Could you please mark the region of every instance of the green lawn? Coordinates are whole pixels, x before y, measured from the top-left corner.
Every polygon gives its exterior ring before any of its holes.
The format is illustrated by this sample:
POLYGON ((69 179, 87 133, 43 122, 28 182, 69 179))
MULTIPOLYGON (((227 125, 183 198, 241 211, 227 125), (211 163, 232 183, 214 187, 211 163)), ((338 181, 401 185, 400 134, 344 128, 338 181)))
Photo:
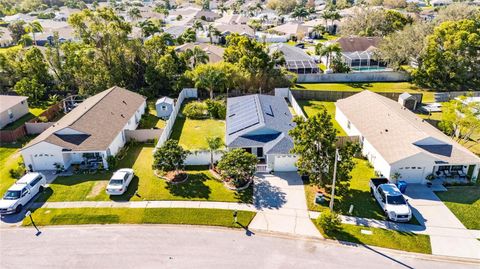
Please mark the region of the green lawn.
POLYGON ((140 121, 138 129, 149 129, 156 128, 160 129, 165 127, 166 121, 161 119, 156 116, 156 110, 155 103, 154 101, 150 101, 147 103, 148 107, 148 113, 145 113, 140 121))
POLYGON ((18 163, 22 160, 19 150, 18 152, 18 147, 6 147, 4 144, 0 149, 0 196, 3 197, 3 195, 6 191, 15 181, 10 175, 9 171, 14 168, 18 166, 18 163))
POLYGON ((29 113, 23 116, 14 122, 4 127, 2 130, 13 130, 21 126, 26 122, 38 116, 45 111, 45 108, 42 108, 38 107, 36 108, 31 108, 29 109, 29 113))
POLYGON ((334 126, 334 127, 337 131, 337 135, 342 136, 346 136, 346 134, 342 127, 341 127, 335 119, 335 112, 336 108, 334 102, 312 101, 299 100, 298 103, 307 117, 311 117, 320 112, 322 108, 322 106, 325 107, 332 118, 332 122, 334 126))
POLYGON ((468 229, 473 229, 480 230, 480 186, 477 185, 475 186, 449 187, 447 192, 437 192, 436 194, 444 203, 455 215, 468 229))
POLYGON ((122 201, 161 200, 197 200, 212 201, 235 202, 251 202, 252 196, 252 188, 239 192, 228 190, 223 184, 212 176, 207 167, 187 167, 189 177, 187 182, 180 184, 170 184, 154 175, 152 169, 153 158, 152 154, 153 146, 145 146, 139 145, 130 147, 124 159, 120 161, 119 168, 128 167, 133 167, 136 176, 130 184, 127 192, 121 196, 108 196, 105 192, 105 187, 112 173, 75 175, 67 177, 58 177, 45 191, 39 198, 39 201, 104 201, 115 200, 122 201))
MULTIPOLYGON (((139 224, 143 223, 154 224, 180 224, 199 225, 220 226, 236 228, 242 228, 239 224, 233 223, 233 211, 220 209, 180 208, 81 208, 75 208, 53 209, 42 208, 34 211, 32 215, 36 225, 44 226, 47 225, 67 225, 90 224, 116 224, 120 223, 127 224, 139 224)), ((254 212, 242 211, 238 211, 238 222, 246 228, 256 214, 254 212)), ((30 218, 25 218, 22 225, 26 226, 31 225, 30 218)))
POLYGON ((398 92, 423 93, 423 102, 426 103, 430 102, 434 102, 434 92, 419 87, 411 83, 407 82, 373 82, 369 83, 309 83, 297 84, 293 89, 313 90, 324 91, 356 91, 369 90, 375 92, 398 92))
POLYGON ((222 141, 225 137, 225 121, 213 119, 194 120, 178 115, 174 124, 170 138, 173 139, 178 140, 180 145, 186 149, 192 150, 201 149, 208 149, 208 145, 206 139, 208 137, 218 136, 222 138, 222 141))
POLYGON ((431 249, 430 240, 428 235, 422 235, 411 233, 401 232, 390 230, 352 225, 346 224, 342 224, 342 230, 340 231, 334 232, 327 234, 317 225, 315 220, 312 220, 315 224, 322 235, 326 238, 356 243, 393 249, 420 253, 431 254, 431 249), (361 232, 364 231, 369 231, 373 234, 366 234, 361 232))

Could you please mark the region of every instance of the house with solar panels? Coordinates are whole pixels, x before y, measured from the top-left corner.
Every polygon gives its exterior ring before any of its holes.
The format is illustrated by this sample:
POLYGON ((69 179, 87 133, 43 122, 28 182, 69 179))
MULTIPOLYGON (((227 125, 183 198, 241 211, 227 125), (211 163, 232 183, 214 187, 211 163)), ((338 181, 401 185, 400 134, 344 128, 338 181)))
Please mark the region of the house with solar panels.
POLYGON ((266 95, 255 94, 237 97, 228 98, 227 103, 226 130, 226 136, 225 140, 228 148, 242 148, 258 157, 259 163, 256 170, 260 172, 281 171, 297 171, 295 164, 297 157, 289 152, 293 147, 293 141, 287 132, 296 125, 292 122, 292 115, 289 110, 287 102, 283 97, 266 95))

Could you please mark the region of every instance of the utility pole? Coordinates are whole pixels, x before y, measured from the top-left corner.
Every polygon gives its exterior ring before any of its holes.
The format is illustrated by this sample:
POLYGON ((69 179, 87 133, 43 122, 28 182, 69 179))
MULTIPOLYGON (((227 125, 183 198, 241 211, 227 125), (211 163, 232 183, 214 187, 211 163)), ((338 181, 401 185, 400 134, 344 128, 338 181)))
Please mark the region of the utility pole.
POLYGON ((333 179, 332 186, 331 197, 329 205, 330 211, 333 212, 334 201, 335 191, 336 173, 337 167, 337 163, 339 156, 338 151, 338 147, 335 152, 335 157, 334 168, 333 179))

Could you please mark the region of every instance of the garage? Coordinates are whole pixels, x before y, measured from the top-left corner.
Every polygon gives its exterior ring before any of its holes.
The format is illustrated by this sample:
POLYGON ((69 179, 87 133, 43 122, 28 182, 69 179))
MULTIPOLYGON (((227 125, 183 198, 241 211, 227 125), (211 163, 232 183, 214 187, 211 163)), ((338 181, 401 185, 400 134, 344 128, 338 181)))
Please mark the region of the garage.
POLYGON ((275 155, 274 160, 274 171, 281 172, 293 171, 297 171, 297 166, 296 168, 295 164, 298 158, 294 155, 275 155))
POLYGON ((55 163, 59 163, 63 164, 63 158, 56 156, 53 154, 44 153, 46 154, 35 154, 31 155, 33 167, 34 170, 54 170, 55 168, 55 163))
POLYGON ((400 180, 404 181, 410 184, 419 184, 423 182, 424 177, 424 173, 425 167, 409 166, 411 167, 402 167, 398 170, 401 176, 400 180))

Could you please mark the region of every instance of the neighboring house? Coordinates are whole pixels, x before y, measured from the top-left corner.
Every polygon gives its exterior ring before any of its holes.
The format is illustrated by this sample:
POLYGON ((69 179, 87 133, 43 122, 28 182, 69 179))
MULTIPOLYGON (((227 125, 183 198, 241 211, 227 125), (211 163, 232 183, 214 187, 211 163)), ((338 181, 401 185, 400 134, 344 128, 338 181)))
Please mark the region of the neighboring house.
POLYGON ((249 18, 243 15, 239 14, 227 14, 220 18, 215 21, 216 23, 227 24, 247 24, 249 20, 249 18))
POLYGON ((280 51, 283 53, 285 61, 285 66, 288 71, 298 74, 316 74, 320 73, 320 69, 312 57, 305 53, 303 49, 296 47, 283 43, 279 43, 277 44, 272 44, 269 48, 271 53, 276 51, 280 51))
MULTIPOLYGON (((171 37, 177 38, 181 36, 187 29, 188 27, 184 25, 174 25, 176 26, 171 26, 167 28, 164 29, 164 32, 169 34, 173 36, 171 37)), ((152 36, 145 38, 148 40, 152 36)))
POLYGON ((251 27, 247 25, 231 24, 221 24, 215 23, 214 26, 220 33, 220 35, 221 36, 213 38, 214 42, 221 44, 225 44, 226 42, 226 37, 232 33, 236 33, 242 36, 246 36, 250 38, 254 38, 255 36, 255 32, 251 27))
POLYGON ((18 96, 0 95, 0 129, 4 127, 9 124, 14 122, 23 116, 29 113, 29 109, 27 99, 27 97, 23 96, 18 96))
POLYGON ((452 4, 453 2, 453 0, 431 0, 430 3, 431 6, 436 7, 446 6, 452 4))
POLYGON ((390 179, 397 173, 401 175, 400 179, 410 183, 426 183, 426 177, 432 174, 438 176, 449 174, 456 175, 467 175, 475 181, 478 177, 480 168, 480 158, 413 113, 395 101, 381 95, 366 90, 347 98, 336 101, 336 120, 349 136, 360 136, 363 155, 367 157, 375 169, 376 173, 390 179))
POLYGON ((156 101, 156 109, 157 117, 164 119, 168 119, 173 111, 174 105, 174 101, 172 98, 166 97, 162 97, 156 101))
POLYGON ((119 87, 112 87, 85 100, 70 112, 49 128, 32 140, 20 150, 27 168, 34 171, 43 170, 55 170, 56 166, 67 168, 74 164, 86 165, 90 167, 97 167, 101 165, 108 169, 107 157, 116 155, 126 142, 125 130, 136 130, 141 117, 145 113, 146 98, 138 94, 119 87))
POLYGON ((206 43, 186 43, 177 47, 174 49, 178 52, 184 52, 188 49, 192 50, 193 48, 197 46, 207 53, 209 60, 210 63, 215 63, 223 61, 223 56, 225 49, 219 46, 214 45, 206 43))
POLYGON ((352 36, 348 37, 342 37, 330 43, 336 43, 340 46, 341 50, 341 55, 342 59, 351 69, 355 71, 359 71, 378 70, 385 69, 386 65, 383 61, 378 61, 374 55, 375 51, 378 47, 381 40, 381 37, 357 37, 352 36))
POLYGON ((9 47, 13 45, 13 39, 9 29, 5 27, 0 27, 0 48, 4 48, 9 47))
POLYGON ((204 20, 210 22, 212 22, 217 19, 221 17, 220 15, 212 11, 190 6, 183 8, 178 8, 170 12, 167 18, 170 21, 175 20, 179 15, 182 17, 190 17, 196 20, 204 20))
POLYGON ((297 22, 287 22, 285 24, 271 28, 270 31, 273 32, 288 36, 290 38, 288 39, 300 40, 308 36, 309 27, 306 26, 301 23, 297 22))
POLYGON ((293 146, 293 141, 288 132, 294 125, 286 100, 282 97, 276 96, 254 94, 244 96, 229 98, 227 100, 226 135, 226 144, 228 148, 242 148, 258 157, 260 164, 257 171, 297 171, 295 164, 297 157, 289 153, 293 146))

